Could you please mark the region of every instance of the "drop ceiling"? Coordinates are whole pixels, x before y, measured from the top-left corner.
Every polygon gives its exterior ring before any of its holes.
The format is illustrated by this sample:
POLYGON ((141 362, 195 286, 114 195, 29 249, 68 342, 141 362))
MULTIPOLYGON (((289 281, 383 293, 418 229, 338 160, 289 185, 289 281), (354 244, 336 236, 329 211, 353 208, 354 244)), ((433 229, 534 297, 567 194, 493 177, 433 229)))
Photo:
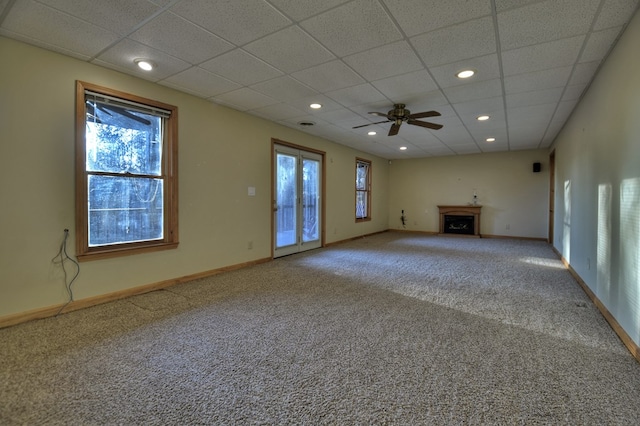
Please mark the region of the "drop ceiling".
POLYGON ((385 158, 399 159, 545 148, 549 147, 638 7, 639 0, 222 0, 0 0, 0 35, 126 73, 385 158), (391 122, 356 129, 352 127, 382 120, 369 112, 387 112, 396 103, 404 103, 412 113, 436 109, 442 116, 424 119, 445 126, 437 131, 403 123, 397 136, 387 136, 391 122), (153 61, 157 68, 147 73, 133 63, 140 57, 153 61), (462 69, 474 69, 477 74, 463 81, 454 75, 462 69), (490 115, 488 121, 478 122, 477 116, 490 115), (323 106, 316 110, 309 107, 312 102, 323 106), (300 122, 313 122, 314 126, 301 126, 300 122))

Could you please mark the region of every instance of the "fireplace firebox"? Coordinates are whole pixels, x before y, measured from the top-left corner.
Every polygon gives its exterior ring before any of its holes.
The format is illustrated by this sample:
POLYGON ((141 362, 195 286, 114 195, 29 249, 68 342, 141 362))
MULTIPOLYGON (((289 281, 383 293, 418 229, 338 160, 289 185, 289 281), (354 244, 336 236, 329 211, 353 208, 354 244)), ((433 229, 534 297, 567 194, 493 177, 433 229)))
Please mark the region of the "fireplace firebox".
POLYGON ((481 206, 461 206, 450 205, 446 206, 438 206, 440 215, 440 234, 480 237, 480 216, 481 206))
POLYGON ((463 216, 465 215, 450 215, 444 214, 444 233, 475 235, 474 226, 474 215, 463 216))

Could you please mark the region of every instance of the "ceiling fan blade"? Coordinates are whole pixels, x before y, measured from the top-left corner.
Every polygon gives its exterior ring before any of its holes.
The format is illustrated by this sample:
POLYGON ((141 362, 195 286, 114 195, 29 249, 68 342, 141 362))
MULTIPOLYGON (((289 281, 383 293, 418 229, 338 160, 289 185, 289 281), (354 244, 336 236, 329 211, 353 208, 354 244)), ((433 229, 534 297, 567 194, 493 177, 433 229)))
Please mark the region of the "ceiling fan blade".
POLYGON ((400 125, 395 123, 391 126, 391 127, 389 131, 388 136, 393 136, 398 134, 400 127, 400 125))
POLYGON ((408 124, 415 125, 435 130, 439 130, 443 127, 443 126, 444 125, 427 122, 419 121, 420 120, 409 119, 407 122, 408 124))
POLYGON ((372 125, 385 123, 389 121, 387 120, 383 121, 382 121, 371 123, 366 124, 353 127, 353 129, 364 127, 372 125))
POLYGON ((426 112, 422 112, 411 114, 407 118, 413 119, 430 117, 441 116, 440 112, 434 111, 424 111, 426 112))
POLYGON ((389 116, 385 113, 377 112, 369 112, 369 114, 376 115, 382 117, 387 117, 389 116))

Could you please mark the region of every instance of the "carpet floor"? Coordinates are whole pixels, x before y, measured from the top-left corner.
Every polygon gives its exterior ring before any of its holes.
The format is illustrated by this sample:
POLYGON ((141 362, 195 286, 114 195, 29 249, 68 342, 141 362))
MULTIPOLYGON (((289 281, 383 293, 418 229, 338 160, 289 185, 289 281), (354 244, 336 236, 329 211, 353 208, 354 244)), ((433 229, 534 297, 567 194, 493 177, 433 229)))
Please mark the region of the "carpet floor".
POLYGON ((51 318, 0 329, 0 425, 52 425, 317 424, 385 424, 416 425, 534 424, 631 425, 640 420, 640 364, 633 358, 548 245, 537 241, 455 238, 388 232, 288 257, 51 318))

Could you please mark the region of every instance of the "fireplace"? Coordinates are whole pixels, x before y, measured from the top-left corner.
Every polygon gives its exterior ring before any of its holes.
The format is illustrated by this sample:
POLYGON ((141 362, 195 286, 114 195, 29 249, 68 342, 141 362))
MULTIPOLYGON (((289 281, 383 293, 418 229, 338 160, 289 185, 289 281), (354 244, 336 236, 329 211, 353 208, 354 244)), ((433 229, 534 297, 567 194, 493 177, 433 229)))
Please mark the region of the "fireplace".
POLYGON ((475 235, 474 224, 474 215, 452 215, 444 214, 444 226, 443 233, 475 235))
POLYGON ((450 205, 446 206, 438 206, 440 215, 440 234, 480 237, 480 214, 481 206, 461 206, 450 205))

